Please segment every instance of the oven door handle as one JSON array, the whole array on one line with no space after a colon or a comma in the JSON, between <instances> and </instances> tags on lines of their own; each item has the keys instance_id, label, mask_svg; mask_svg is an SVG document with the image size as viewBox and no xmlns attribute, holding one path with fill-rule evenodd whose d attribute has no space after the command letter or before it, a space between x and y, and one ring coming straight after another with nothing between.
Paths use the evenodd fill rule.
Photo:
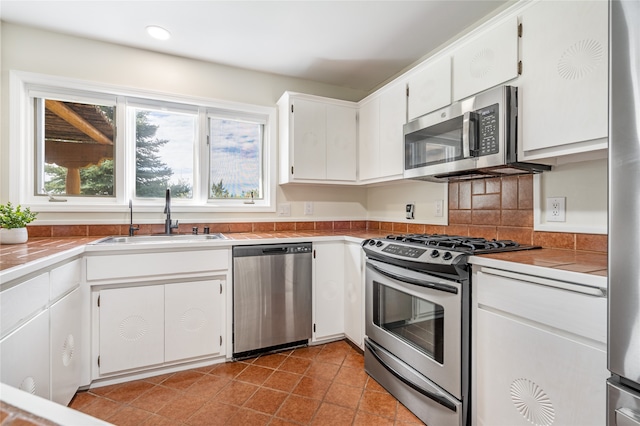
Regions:
<instances>
[{"instance_id":1,"label":"oven door handle","mask_svg":"<svg viewBox=\"0 0 640 426\"><path fill-rule=\"evenodd\" d=\"M395 377L414 390L455 412L457 411L457 407L443 394L437 391L430 391L414 383L405 377L385 362L379 354L378 354L376 349L369 341L365 340L365 346L381 365Z\"/></svg>"},{"instance_id":2,"label":"oven door handle","mask_svg":"<svg viewBox=\"0 0 640 426\"><path fill-rule=\"evenodd\" d=\"M450 293L454 294L458 294L458 288L447 284L440 283L436 283L428 281L409 277L391 272L381 268L371 263L368 263L368 267L369 266L381 274L393 279L400 281L404 283L408 283L436 290Z\"/></svg>"}]
</instances>

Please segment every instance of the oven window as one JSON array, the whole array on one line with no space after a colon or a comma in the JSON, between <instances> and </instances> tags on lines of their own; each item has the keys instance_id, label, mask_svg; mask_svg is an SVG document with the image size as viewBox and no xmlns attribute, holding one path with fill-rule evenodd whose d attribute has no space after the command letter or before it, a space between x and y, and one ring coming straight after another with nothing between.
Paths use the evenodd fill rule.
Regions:
<instances>
[{"instance_id":1,"label":"oven window","mask_svg":"<svg viewBox=\"0 0 640 426\"><path fill-rule=\"evenodd\" d=\"M414 347L440 363L443 364L444 330L444 307L434 303L389 287L375 281L373 281L373 320L374 324Z\"/></svg>"}]
</instances>

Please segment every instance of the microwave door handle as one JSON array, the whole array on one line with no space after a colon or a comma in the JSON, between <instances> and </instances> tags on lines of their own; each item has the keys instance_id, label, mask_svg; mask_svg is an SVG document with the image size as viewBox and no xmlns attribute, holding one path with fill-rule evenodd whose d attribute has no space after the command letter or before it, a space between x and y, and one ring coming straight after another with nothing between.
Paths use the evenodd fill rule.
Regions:
<instances>
[{"instance_id":1,"label":"microwave door handle","mask_svg":"<svg viewBox=\"0 0 640 426\"><path fill-rule=\"evenodd\" d=\"M465 112L463 115L462 144L463 152L463 158L468 158L474 156L477 151L477 114L473 112Z\"/></svg>"}]
</instances>

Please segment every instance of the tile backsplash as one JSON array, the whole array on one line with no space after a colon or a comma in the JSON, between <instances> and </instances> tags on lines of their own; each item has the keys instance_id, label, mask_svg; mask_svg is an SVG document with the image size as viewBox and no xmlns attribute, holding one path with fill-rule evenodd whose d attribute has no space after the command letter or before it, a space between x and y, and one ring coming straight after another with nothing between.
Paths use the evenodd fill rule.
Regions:
<instances>
[{"instance_id":1,"label":"tile backsplash","mask_svg":"<svg viewBox=\"0 0 640 426\"><path fill-rule=\"evenodd\" d=\"M516 241L522 244L533 244L548 248L556 248L602 252L607 252L607 235L533 231L533 175L523 175L449 183L449 225L431 225L408 222L363 221L256 222L195 224L181 223L178 233L190 233L193 226L199 226L201 233L204 226L209 226L211 232L234 233L267 233L283 231L328 231L338 232L366 230L383 233L434 233L482 237L489 239L507 239ZM129 225L30 225L28 228L30 237L100 236L117 235L127 235ZM165 230L162 224L150 225L140 224L139 234L161 233Z\"/></svg>"}]
</instances>

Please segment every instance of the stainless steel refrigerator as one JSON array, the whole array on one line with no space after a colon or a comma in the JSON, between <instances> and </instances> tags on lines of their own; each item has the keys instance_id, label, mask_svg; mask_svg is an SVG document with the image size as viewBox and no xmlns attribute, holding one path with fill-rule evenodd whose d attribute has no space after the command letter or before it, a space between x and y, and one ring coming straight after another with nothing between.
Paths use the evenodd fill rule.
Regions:
<instances>
[{"instance_id":1,"label":"stainless steel refrigerator","mask_svg":"<svg viewBox=\"0 0 640 426\"><path fill-rule=\"evenodd\" d=\"M610 92L609 125L609 246L608 347L608 367L612 374L607 383L607 425L612 426L640 426L640 0L610 0Z\"/></svg>"}]
</instances>

